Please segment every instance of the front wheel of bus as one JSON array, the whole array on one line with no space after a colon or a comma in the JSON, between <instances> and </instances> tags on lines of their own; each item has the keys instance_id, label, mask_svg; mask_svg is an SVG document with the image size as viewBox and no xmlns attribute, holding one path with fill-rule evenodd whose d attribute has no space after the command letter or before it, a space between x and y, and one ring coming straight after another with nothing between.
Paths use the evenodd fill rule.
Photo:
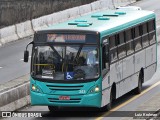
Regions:
<instances>
[{"instance_id":1,"label":"front wheel of bus","mask_svg":"<svg viewBox=\"0 0 160 120\"><path fill-rule=\"evenodd\" d=\"M52 106L48 106L48 108L50 112L54 112L59 110L59 107Z\"/></svg>"}]
</instances>

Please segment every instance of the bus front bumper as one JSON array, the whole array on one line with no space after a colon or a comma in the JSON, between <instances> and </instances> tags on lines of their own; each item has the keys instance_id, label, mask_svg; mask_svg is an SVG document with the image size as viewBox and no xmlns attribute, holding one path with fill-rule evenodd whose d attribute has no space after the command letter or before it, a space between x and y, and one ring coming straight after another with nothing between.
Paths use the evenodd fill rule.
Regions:
<instances>
[{"instance_id":1,"label":"bus front bumper","mask_svg":"<svg viewBox=\"0 0 160 120\"><path fill-rule=\"evenodd\" d=\"M62 95L51 95L39 93L31 91L31 105L39 105L50 106L54 106L71 107L96 107L100 108L101 106L101 92L96 93L92 94L80 95L70 95L70 100L59 100L59 97Z\"/></svg>"}]
</instances>

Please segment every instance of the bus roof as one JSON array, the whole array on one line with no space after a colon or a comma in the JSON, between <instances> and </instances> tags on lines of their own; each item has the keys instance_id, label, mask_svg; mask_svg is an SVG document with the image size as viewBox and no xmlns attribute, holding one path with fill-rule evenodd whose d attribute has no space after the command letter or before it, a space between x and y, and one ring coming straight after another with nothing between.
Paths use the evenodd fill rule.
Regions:
<instances>
[{"instance_id":1,"label":"bus roof","mask_svg":"<svg viewBox=\"0 0 160 120\"><path fill-rule=\"evenodd\" d=\"M126 29L132 26L134 26L141 23L146 21L147 20L155 18L155 16L154 12L150 11L138 10L127 11L117 10L103 10L105 11L101 11L89 14L78 18L61 23L51 26L45 29L43 29L43 31L61 30L71 30L92 31L99 32L101 36L101 37L115 33L124 29Z\"/></svg>"}]
</instances>

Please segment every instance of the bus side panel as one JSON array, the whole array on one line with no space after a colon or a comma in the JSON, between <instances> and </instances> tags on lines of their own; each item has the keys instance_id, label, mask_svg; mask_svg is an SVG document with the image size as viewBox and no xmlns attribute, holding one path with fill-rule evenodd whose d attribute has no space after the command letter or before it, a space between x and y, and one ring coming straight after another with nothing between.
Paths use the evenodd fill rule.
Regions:
<instances>
[{"instance_id":1,"label":"bus side panel","mask_svg":"<svg viewBox=\"0 0 160 120\"><path fill-rule=\"evenodd\" d=\"M144 82L150 79L151 79L151 78L155 72L156 70L156 44L155 44L147 48L146 49L146 69L144 71Z\"/></svg>"},{"instance_id":2,"label":"bus side panel","mask_svg":"<svg viewBox=\"0 0 160 120\"><path fill-rule=\"evenodd\" d=\"M139 72L141 69L141 68L145 68L145 50L143 50L141 51L136 53L135 56L135 73ZM138 85L138 84L137 83L137 85Z\"/></svg>"},{"instance_id":3,"label":"bus side panel","mask_svg":"<svg viewBox=\"0 0 160 120\"><path fill-rule=\"evenodd\" d=\"M139 76L139 72L135 73L135 74L131 76L131 83L130 83L132 87L132 89L136 88L138 85Z\"/></svg>"},{"instance_id":4,"label":"bus side panel","mask_svg":"<svg viewBox=\"0 0 160 120\"><path fill-rule=\"evenodd\" d=\"M116 85L116 98L117 98L121 95L118 95L122 93L120 92L124 89L121 87L120 88L120 83L123 77L122 74L122 67L123 63L122 60L117 62L116 62L112 64L111 63L110 70L110 76L111 86L115 81Z\"/></svg>"},{"instance_id":5,"label":"bus side panel","mask_svg":"<svg viewBox=\"0 0 160 120\"><path fill-rule=\"evenodd\" d=\"M110 65L110 81L111 85L115 82L116 83L120 81L120 76L119 71L120 69L119 62L117 62Z\"/></svg>"},{"instance_id":6,"label":"bus side panel","mask_svg":"<svg viewBox=\"0 0 160 120\"><path fill-rule=\"evenodd\" d=\"M123 79L120 83L120 86L119 86L121 90L121 93L119 93L119 96L121 96L126 93L132 90L133 88L133 84L135 84L131 82L133 82L131 78L131 77L134 73L135 69L134 71L135 68L134 63L134 55L132 55L128 57L123 59Z\"/></svg>"},{"instance_id":7,"label":"bus side panel","mask_svg":"<svg viewBox=\"0 0 160 120\"><path fill-rule=\"evenodd\" d=\"M123 79L124 79L134 74L135 69L134 62L134 55L132 55L124 59L123 60Z\"/></svg>"}]
</instances>

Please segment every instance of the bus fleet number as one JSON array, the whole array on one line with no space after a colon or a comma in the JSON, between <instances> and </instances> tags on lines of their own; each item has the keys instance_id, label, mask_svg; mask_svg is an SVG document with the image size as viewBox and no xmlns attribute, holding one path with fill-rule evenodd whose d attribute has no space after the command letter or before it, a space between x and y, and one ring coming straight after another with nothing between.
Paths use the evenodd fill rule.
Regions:
<instances>
[{"instance_id":1,"label":"bus fleet number","mask_svg":"<svg viewBox=\"0 0 160 120\"><path fill-rule=\"evenodd\" d=\"M79 93L83 94L87 92L84 90L79 90Z\"/></svg>"}]
</instances>

